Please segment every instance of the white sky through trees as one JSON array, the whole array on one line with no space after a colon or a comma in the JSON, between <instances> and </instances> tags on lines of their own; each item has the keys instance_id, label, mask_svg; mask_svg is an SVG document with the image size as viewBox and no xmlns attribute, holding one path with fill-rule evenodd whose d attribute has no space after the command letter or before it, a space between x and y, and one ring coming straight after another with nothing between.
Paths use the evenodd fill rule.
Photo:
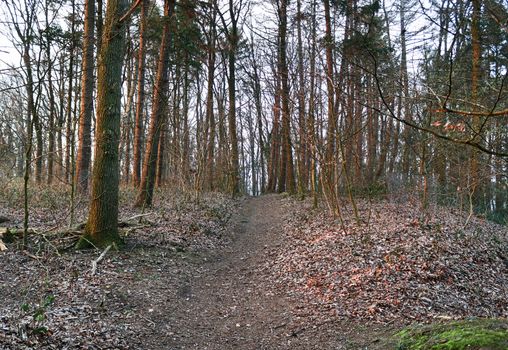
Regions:
<instances>
[{"instance_id":1,"label":"white sky through trees","mask_svg":"<svg viewBox=\"0 0 508 350\"><path fill-rule=\"evenodd\" d=\"M431 26L425 18L431 18L433 10L426 0L420 2L415 6L407 10L408 24L408 50L410 57L407 58L410 62L422 57L420 51L422 45L427 45L432 44L432 39L433 35ZM15 68L20 66L21 58L18 52L14 47L13 41L17 40L16 34L12 32L12 24L6 8L6 1L0 1L0 69L4 70L13 67ZM265 36L264 30L268 28L272 28L276 25L275 21L274 8L272 1L250 1L250 15L245 18L245 25L243 29L244 37L250 38L250 28L254 28L254 39L258 36ZM399 28L399 16L398 5L399 1L387 0L385 5L390 19L390 34L394 44L398 46ZM65 30L66 24L64 19L70 12L70 5L66 3L58 12L55 22ZM340 40L343 25L340 18L335 22L336 30L336 38ZM78 16L83 17L83 2L78 0L76 4ZM44 28L44 14L41 12L38 17L40 28ZM414 65L410 64L408 68L413 71L417 68ZM226 9L227 3L223 1L221 9ZM384 16L382 8L377 15ZM302 1L303 8L305 9L305 1ZM319 18L323 16L323 13L318 13ZM77 30L83 30L78 25ZM160 4L162 1L156 1Z\"/></svg>"}]
</instances>

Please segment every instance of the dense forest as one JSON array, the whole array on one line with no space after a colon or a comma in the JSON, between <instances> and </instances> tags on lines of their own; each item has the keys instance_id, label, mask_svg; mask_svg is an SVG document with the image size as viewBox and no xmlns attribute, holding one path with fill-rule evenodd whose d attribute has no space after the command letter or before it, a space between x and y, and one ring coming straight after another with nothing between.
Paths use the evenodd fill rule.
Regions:
<instances>
[{"instance_id":1,"label":"dense forest","mask_svg":"<svg viewBox=\"0 0 508 350\"><path fill-rule=\"evenodd\" d=\"M464 217L460 224L449 215L452 230L468 232L485 220L506 226L508 217L508 2L504 0L270 0L266 1L232 0L5 0L0 3L0 169L0 205L16 200L18 225L0 231L19 238L21 250L33 256L36 239L29 239L42 219L36 209L51 192L64 207L61 218L49 231L80 233L71 247L101 249L93 271L110 249L123 249L126 222L122 218L122 198L128 202L130 221L144 222L152 212L171 204L180 214L183 198L194 203L210 203L219 200L228 212L246 196L261 196L268 209L275 196L308 203L307 213L318 208L344 232L383 221L374 215L395 216L398 208L371 202L388 198L410 204L416 227L437 229L436 214L455 211ZM505 249L496 257L501 263L500 295L507 295ZM506 317L506 304L498 301L498 309L473 314ZM261 208L258 204L246 204L247 211ZM0 211L0 221L13 221ZM0 250L7 249L0 237ZM227 225L220 219L212 225Z\"/></svg>"},{"instance_id":2,"label":"dense forest","mask_svg":"<svg viewBox=\"0 0 508 350\"><path fill-rule=\"evenodd\" d=\"M21 177L37 183L60 184L75 188L75 197L91 194L90 225L102 215L100 211L116 212L117 186L124 184L138 188L137 206L150 206L155 186L171 185L191 191L221 191L234 195L285 192L324 199L334 215L341 215L340 195L352 198L357 193L417 191L422 197L422 208L431 200L480 212L501 223L507 219L506 160L508 141L506 136L507 12L505 4L493 1L452 2L384 1L323 1L221 2L167 1L163 4L147 1L102 3L94 1L3 1L3 24L12 46L8 61L4 59L1 80L1 145L3 178ZM94 225L112 225L105 221Z\"/></svg>"}]
</instances>

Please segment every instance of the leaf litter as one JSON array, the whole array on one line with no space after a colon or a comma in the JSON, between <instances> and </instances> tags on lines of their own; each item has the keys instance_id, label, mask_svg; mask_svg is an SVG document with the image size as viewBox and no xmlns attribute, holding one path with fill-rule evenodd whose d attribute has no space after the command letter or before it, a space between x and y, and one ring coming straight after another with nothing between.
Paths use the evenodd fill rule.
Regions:
<instances>
[{"instance_id":1,"label":"leaf litter","mask_svg":"<svg viewBox=\"0 0 508 350\"><path fill-rule=\"evenodd\" d=\"M508 296L507 229L475 216L464 228L467 217L459 211L437 207L429 209L424 217L416 204L385 200L373 202L359 201L358 205L363 222L359 227L354 221L352 213L344 212L344 226L321 210L312 210L309 203L289 199L275 199L282 215L276 234L259 235L262 259L238 278L254 276L257 289L269 299L282 295L289 301L282 315L269 315L255 326L249 319L235 318L234 331L238 339L253 332L261 332L264 324L270 324L271 340L261 333L251 335L271 348L288 349L297 344L309 349L318 344L323 348L339 349L363 338L378 325L402 324L471 317L508 317ZM203 326L211 331L223 322L213 317L219 308L235 302L214 304L212 300L195 305L211 308L203 311L202 325L197 328L187 313L193 302L194 288L209 288L193 284L201 280L214 281L209 268L202 266L209 254L231 248L231 237L225 234L232 214L239 204L216 193L196 201L182 195L159 193L157 203L140 221L122 229L126 239L126 248L119 252L108 252L92 275L91 264L102 252L96 250L76 252L64 249L77 239L77 234L71 231L64 235L54 233L51 228L65 225L59 219L66 218L65 206L32 207L36 233L30 235L31 257L17 249L16 242L7 244L7 250L0 253L0 294L4 298L0 307L0 349L116 349L161 348L161 344L191 344ZM16 207L3 204L0 213L9 218L9 225L20 226L20 211ZM140 213L125 204L121 211L121 218L132 218ZM249 291L232 290L217 281L222 286L221 295L229 296ZM132 203L132 194L123 192L122 203ZM77 221L83 220L86 207L77 211ZM372 325L368 331L360 333L358 325ZM241 247L240 255L250 253L249 246ZM261 302L246 297L245 302ZM244 311L254 306L242 305Z\"/></svg>"},{"instance_id":2,"label":"leaf litter","mask_svg":"<svg viewBox=\"0 0 508 350\"><path fill-rule=\"evenodd\" d=\"M360 200L358 204L363 223L357 226L352 213L344 212L344 226L323 211L311 209L310 204L287 199L285 203L287 215L284 219L284 244L271 250L270 258L262 270L274 281L274 289L283 290L299 304L298 313L302 316L328 320L352 320L358 322L407 324L413 322L425 322L472 317L508 317L508 229L478 217L474 218L464 227L468 216L457 210L435 206L429 209L424 217L418 205L410 202L383 200L372 202Z\"/></svg>"},{"instance_id":3,"label":"leaf litter","mask_svg":"<svg viewBox=\"0 0 508 350\"><path fill-rule=\"evenodd\" d=\"M109 251L98 265L95 274L92 273L92 262L102 253L98 250L76 251L69 249L78 239L80 233L72 230L60 234L53 229L64 227L68 218L68 209L63 205L36 205L31 208L31 226L35 232L29 236L30 253L24 253L19 249L20 239L6 245L8 249L0 253L0 293L2 300L0 307L0 349L127 349L154 348L147 339L157 342L152 335L157 327L168 327L156 333L172 334L174 326L156 320L164 317L181 298L178 291L208 252L218 250L228 244L228 238L224 235L236 206L234 201L218 194L206 195L196 199L183 194L162 192L157 194L157 199L150 215L142 216L140 221L120 229L125 238L125 248L118 252ZM0 213L10 218L8 224L12 229L21 227L22 213L17 206L2 202ZM120 218L129 218L137 215L140 211L131 207L133 193L123 192ZM76 211L77 221L85 219L86 205L82 204Z\"/></svg>"}]
</instances>

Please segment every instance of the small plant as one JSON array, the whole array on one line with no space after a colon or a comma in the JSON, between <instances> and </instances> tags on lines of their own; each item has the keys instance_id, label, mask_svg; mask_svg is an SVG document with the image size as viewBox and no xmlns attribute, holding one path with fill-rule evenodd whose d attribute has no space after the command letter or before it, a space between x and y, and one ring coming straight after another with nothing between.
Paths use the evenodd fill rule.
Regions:
<instances>
[{"instance_id":1,"label":"small plant","mask_svg":"<svg viewBox=\"0 0 508 350\"><path fill-rule=\"evenodd\" d=\"M32 305L28 303L23 303L21 306L21 310L25 313L30 314L31 318L32 318L30 324L28 324L28 329L31 334L38 335L45 335L50 331L44 325L46 318L46 314L49 307L53 304L55 300L54 296L50 294L45 297L38 305Z\"/></svg>"}]
</instances>

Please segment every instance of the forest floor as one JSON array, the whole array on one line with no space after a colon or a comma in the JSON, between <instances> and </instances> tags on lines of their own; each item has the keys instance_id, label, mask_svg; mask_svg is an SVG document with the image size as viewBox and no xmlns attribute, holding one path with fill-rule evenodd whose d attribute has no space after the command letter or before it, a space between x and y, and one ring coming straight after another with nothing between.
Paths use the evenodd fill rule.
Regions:
<instances>
[{"instance_id":1,"label":"forest floor","mask_svg":"<svg viewBox=\"0 0 508 350\"><path fill-rule=\"evenodd\" d=\"M94 272L90 266L102 252L57 249L76 239L76 235L33 234L31 254L22 253L13 242L0 255L0 349L321 349L387 349L381 339L408 323L472 317L508 317L508 232L505 228L474 217L466 228L464 215L445 210L430 213L423 220L417 207L386 202L358 202L363 224L356 224L351 213L344 213L345 221L341 224L321 211L311 209L310 203L274 195L232 201L217 194L196 200L158 194L159 198L150 215L124 229L126 245L122 251L107 253ZM61 216L55 207L34 213L42 232L49 232ZM19 225L21 211L4 206L0 213L11 221L0 226ZM123 218L138 214L124 204L121 212ZM54 220L41 220L51 215Z\"/></svg>"}]
</instances>

